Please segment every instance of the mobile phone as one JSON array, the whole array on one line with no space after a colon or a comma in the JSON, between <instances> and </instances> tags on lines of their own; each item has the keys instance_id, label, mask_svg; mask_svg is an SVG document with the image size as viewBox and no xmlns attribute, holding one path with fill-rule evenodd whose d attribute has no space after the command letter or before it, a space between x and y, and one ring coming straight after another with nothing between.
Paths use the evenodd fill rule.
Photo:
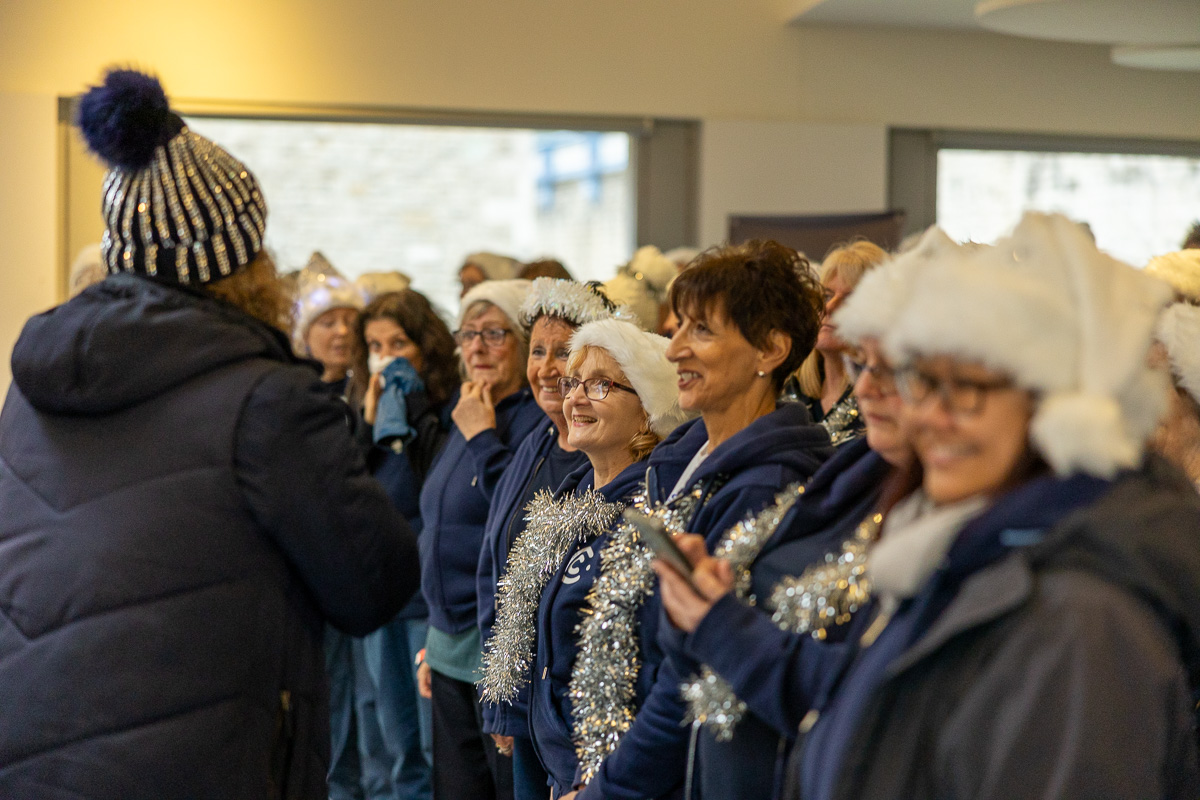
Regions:
<instances>
[{"instance_id":1,"label":"mobile phone","mask_svg":"<svg viewBox=\"0 0 1200 800\"><path fill-rule=\"evenodd\" d=\"M692 566L687 558L675 543L661 520L633 509L623 510L623 519L637 529L642 538L655 554L659 558L668 563L690 583L692 579Z\"/></svg>"}]
</instances>

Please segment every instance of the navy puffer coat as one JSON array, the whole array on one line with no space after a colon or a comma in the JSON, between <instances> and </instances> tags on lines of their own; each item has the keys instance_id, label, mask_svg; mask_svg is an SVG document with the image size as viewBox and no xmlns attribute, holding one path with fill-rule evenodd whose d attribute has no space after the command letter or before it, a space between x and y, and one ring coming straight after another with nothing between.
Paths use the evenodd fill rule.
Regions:
<instances>
[{"instance_id":1,"label":"navy puffer coat","mask_svg":"<svg viewBox=\"0 0 1200 800\"><path fill-rule=\"evenodd\" d=\"M329 717L321 639L325 620L352 634L362 635L390 619L418 586L415 537L366 470L348 429L345 405L324 390L311 366L293 358L284 337L220 300L139 277L115 276L28 322L13 354L13 382L0 421L0 798L325 798Z\"/></svg>"}]
</instances>

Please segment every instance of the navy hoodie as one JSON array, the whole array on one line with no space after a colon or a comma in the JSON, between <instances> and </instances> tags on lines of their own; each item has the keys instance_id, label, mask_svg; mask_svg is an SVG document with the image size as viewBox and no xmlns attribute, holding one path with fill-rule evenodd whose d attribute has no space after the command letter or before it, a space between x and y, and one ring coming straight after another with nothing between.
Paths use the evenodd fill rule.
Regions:
<instances>
[{"instance_id":1,"label":"navy hoodie","mask_svg":"<svg viewBox=\"0 0 1200 800\"><path fill-rule=\"evenodd\" d=\"M834 451L824 429L812 423L808 412L801 404L787 403L759 418L716 448L693 474L689 483L702 486L702 498L684 528L705 538L711 550L726 530L748 515L759 511L789 484L806 481ZM683 679L669 660L663 662L636 720L582 793L584 800L602 797L623 800L674 795L681 791L686 773L688 730L681 724L687 711L678 688ZM652 501L664 502L693 456L709 438L701 418L682 425L650 455L645 487ZM657 592L646 604L660 605Z\"/></svg>"},{"instance_id":2,"label":"navy hoodie","mask_svg":"<svg viewBox=\"0 0 1200 800\"><path fill-rule=\"evenodd\" d=\"M806 484L804 494L795 502L751 567L752 591L762 604L784 577L797 576L832 552L837 552L863 519L875 509L891 465L869 448L864 436L845 444ZM786 695L789 665L776 663L780 658L778 651L754 650L742 654L741 668L736 676L724 676L735 685L735 692L750 710L735 729L733 740L721 742L705 727L697 735L693 798L775 797L779 791L782 763L804 710L779 700ZM687 636L669 624L662 625L661 642L682 675L697 674L702 662L689 657ZM788 651L795 659L798 648Z\"/></svg>"},{"instance_id":3,"label":"navy hoodie","mask_svg":"<svg viewBox=\"0 0 1200 800\"><path fill-rule=\"evenodd\" d=\"M557 490L564 479L554 477L566 465L568 475L588 466L587 456L582 451L564 452L557 446L558 430L547 420L542 429L536 430L522 442L496 488L487 521L477 569L478 623L483 644L490 640L496 612L496 587L507 566L508 553L514 542L513 532L523 530L523 500L535 489ZM527 685L511 703L483 703L484 732L528 738L527 717L528 689ZM545 469L547 460L555 457L560 462L555 470Z\"/></svg>"},{"instance_id":4,"label":"navy hoodie","mask_svg":"<svg viewBox=\"0 0 1200 800\"><path fill-rule=\"evenodd\" d=\"M572 737L574 725L568 689L577 654L577 629L590 592L601 567L600 554L609 538L607 533L575 547L560 566L543 591L538 610L534 669L528 703L529 731L539 757L550 778L556 796L570 791L575 780L578 762ZM641 613L643 664L636 687L637 705L644 699L652 684L661 655L653 641L659 613L657 603L647 602ZM628 502L639 488L645 469L645 463L635 462L599 490L608 502ZM593 486L594 472L589 467L573 474L555 496L560 497L571 491L585 491Z\"/></svg>"},{"instance_id":5,"label":"navy hoodie","mask_svg":"<svg viewBox=\"0 0 1200 800\"><path fill-rule=\"evenodd\" d=\"M422 593L429 607L429 624L446 634L459 634L477 625L475 580L485 524L496 485L511 460L515 447L547 418L536 403L527 385L496 404L496 428L479 433L468 442L455 425L425 482L419 499L423 530L420 540ZM457 403L458 394L450 400L450 407Z\"/></svg>"}]
</instances>

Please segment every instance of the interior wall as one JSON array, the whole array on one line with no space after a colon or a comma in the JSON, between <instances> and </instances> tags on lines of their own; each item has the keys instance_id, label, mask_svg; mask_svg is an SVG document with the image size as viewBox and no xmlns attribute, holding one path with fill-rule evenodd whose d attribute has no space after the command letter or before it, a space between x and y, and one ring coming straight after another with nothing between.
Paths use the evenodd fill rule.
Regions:
<instances>
[{"instance_id":1,"label":"interior wall","mask_svg":"<svg viewBox=\"0 0 1200 800\"><path fill-rule=\"evenodd\" d=\"M33 313L53 305L59 294L59 272L53 267L58 262L57 158L56 102L52 96L0 93L0 162L3 166L3 181L0 185L0 242L4 242L5 252L0 267L0 367L0 391L6 391L10 380L9 354L26 319Z\"/></svg>"},{"instance_id":2,"label":"interior wall","mask_svg":"<svg viewBox=\"0 0 1200 800\"><path fill-rule=\"evenodd\" d=\"M710 244L727 239L729 215L750 215L846 213L886 209L887 129L883 125L731 121L715 120L704 123L701 139L700 213L701 243ZM810 254L819 260L824 254Z\"/></svg>"},{"instance_id":3,"label":"interior wall","mask_svg":"<svg viewBox=\"0 0 1200 800\"><path fill-rule=\"evenodd\" d=\"M1104 47L1032 41L983 33L787 25L784 0L593 0L581 4L552 0L209 0L201 6L145 0L5 0L0 5L1 164L6 168L0 198L11 256L14 240L21 256L0 268L0 353L7 353L20 320L54 301L57 276L54 136L55 98L80 92L110 63L134 64L158 71L171 95L181 99L684 118L702 120L701 241L723 237L722 213L817 210L877 210L885 204L886 156L879 141L889 126L1183 139L1200 139L1200 74L1141 71L1113 66Z\"/></svg>"}]
</instances>

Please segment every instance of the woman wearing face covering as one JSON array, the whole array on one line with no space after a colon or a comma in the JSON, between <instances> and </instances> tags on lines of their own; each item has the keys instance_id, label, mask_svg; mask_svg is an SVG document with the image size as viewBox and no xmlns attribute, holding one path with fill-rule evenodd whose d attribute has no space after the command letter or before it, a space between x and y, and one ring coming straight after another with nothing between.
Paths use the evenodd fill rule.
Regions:
<instances>
[{"instance_id":1,"label":"woman wearing face covering","mask_svg":"<svg viewBox=\"0 0 1200 800\"><path fill-rule=\"evenodd\" d=\"M1027 214L1013 234L990 248L939 247L913 271L911 291L882 301L881 311L894 320L882 342L890 358L904 365L897 373L905 423L917 460L865 563L873 597L840 647L807 640L800 647L806 675L782 701L805 711L788 767L784 798L1007 797L1194 797L1200 789L1191 694L1200 667L1200 501L1186 478L1143 448L1165 406L1166 376L1146 364L1157 312L1170 295L1165 286L1101 253L1079 227L1063 217ZM663 589L690 611L672 616L697 639L708 635L706 605L730 603L712 562L700 561L696 593L668 575ZM721 631L730 649L782 646L788 635L751 613L738 613L736 628Z\"/></svg>"}]
</instances>

